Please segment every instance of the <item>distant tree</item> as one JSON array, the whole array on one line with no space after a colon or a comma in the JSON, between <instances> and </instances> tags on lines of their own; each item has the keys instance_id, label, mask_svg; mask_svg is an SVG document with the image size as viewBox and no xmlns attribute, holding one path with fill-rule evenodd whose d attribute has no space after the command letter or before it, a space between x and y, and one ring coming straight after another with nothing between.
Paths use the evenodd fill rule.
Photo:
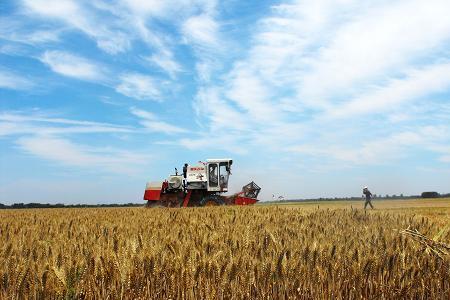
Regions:
<instances>
[{"instance_id":1,"label":"distant tree","mask_svg":"<svg viewBox=\"0 0 450 300\"><path fill-rule=\"evenodd\" d=\"M435 192L423 192L421 195L422 198L438 198L440 196L439 193Z\"/></svg>"}]
</instances>

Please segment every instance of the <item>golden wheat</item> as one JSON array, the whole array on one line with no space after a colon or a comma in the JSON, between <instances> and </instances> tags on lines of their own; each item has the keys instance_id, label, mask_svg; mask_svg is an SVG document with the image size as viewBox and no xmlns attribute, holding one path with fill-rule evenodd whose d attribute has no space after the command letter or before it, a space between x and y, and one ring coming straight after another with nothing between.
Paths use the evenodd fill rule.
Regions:
<instances>
[{"instance_id":1,"label":"golden wheat","mask_svg":"<svg viewBox=\"0 0 450 300\"><path fill-rule=\"evenodd\" d=\"M413 298L450 299L450 255L434 255L415 240L401 233L405 228L412 228L428 237L438 237L440 242L450 241L450 232L428 218L408 213L365 212L352 209L346 210L317 209L305 211L290 208L256 207L234 207L167 209L118 208L114 209L64 209L0 211L0 299L288 299L308 299Z\"/></svg>"}]
</instances>

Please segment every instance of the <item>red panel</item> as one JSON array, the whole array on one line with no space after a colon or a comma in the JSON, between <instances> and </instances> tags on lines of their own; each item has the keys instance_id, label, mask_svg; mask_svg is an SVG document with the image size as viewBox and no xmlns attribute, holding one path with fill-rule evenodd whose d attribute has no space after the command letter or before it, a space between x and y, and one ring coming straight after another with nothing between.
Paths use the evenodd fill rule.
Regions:
<instances>
[{"instance_id":1,"label":"red panel","mask_svg":"<svg viewBox=\"0 0 450 300\"><path fill-rule=\"evenodd\" d=\"M239 196L236 196L235 200L235 204L238 205L250 205L255 204L258 200L256 199Z\"/></svg>"},{"instance_id":2,"label":"red panel","mask_svg":"<svg viewBox=\"0 0 450 300\"><path fill-rule=\"evenodd\" d=\"M143 200L160 200L161 189L158 190L146 190L144 196Z\"/></svg>"},{"instance_id":3,"label":"red panel","mask_svg":"<svg viewBox=\"0 0 450 300\"><path fill-rule=\"evenodd\" d=\"M183 207L187 207L188 203L189 203L190 197L192 193L192 190L189 190L185 197L184 201L183 202Z\"/></svg>"}]
</instances>

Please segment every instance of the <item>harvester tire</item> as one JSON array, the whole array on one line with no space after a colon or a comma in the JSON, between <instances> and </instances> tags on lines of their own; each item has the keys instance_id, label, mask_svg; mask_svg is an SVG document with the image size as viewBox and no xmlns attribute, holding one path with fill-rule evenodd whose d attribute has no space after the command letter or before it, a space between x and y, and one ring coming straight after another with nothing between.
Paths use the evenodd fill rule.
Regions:
<instances>
[{"instance_id":1,"label":"harvester tire","mask_svg":"<svg viewBox=\"0 0 450 300\"><path fill-rule=\"evenodd\" d=\"M200 205L203 206L218 206L225 205L225 203L222 197L218 195L210 195L205 197L200 201Z\"/></svg>"}]
</instances>

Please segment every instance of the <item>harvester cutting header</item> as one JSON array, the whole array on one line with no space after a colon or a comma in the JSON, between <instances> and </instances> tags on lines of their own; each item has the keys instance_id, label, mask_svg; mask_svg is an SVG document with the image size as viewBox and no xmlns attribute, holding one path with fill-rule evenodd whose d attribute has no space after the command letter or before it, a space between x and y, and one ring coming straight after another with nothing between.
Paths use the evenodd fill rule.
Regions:
<instances>
[{"instance_id":1,"label":"harvester cutting header","mask_svg":"<svg viewBox=\"0 0 450 300\"><path fill-rule=\"evenodd\" d=\"M148 201L147 206L151 207L155 206L176 207L208 206L217 205L249 205L258 202L257 197L260 191L260 187L256 185L253 181L243 187L241 192L228 196L220 195L228 191L228 181L231 171L232 159L207 159L206 162L200 162L196 165L189 165L185 162L182 174L178 174L177 168L175 168L175 174L169 176L169 178L161 182L148 182L145 190L144 199Z\"/></svg>"}]
</instances>

